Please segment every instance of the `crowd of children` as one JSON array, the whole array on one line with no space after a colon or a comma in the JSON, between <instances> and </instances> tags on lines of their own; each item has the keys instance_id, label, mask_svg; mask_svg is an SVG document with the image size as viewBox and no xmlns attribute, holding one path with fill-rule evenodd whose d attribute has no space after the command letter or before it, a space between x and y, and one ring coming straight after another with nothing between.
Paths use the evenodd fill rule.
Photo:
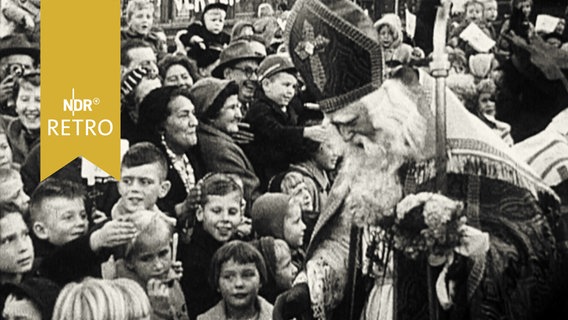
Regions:
<instances>
[{"instance_id":1,"label":"crowd of children","mask_svg":"<svg viewBox=\"0 0 568 320\"><path fill-rule=\"evenodd\" d=\"M149 0L129 0L124 13L126 24L121 33L121 138L130 144L121 161L120 182L104 178L89 186L81 175L81 160L74 161L40 184L39 177L40 102L39 49L34 29L39 25L39 15L24 20L0 41L0 312L5 319L272 319L272 305L279 294L290 288L303 263L312 232L325 205L342 155L330 139L322 113L305 88L283 43L286 9L279 17L268 3L260 4L255 20L236 22L230 33L226 25L227 4L212 2L203 9L200 20L179 31L168 47L166 33L154 24L156 3ZM549 50L568 51L564 13L558 15L555 30L542 31L536 23L532 0L511 0L510 16L499 12L497 0L467 0L462 7L454 6L448 28L449 86L467 108L511 146L526 137L527 129L516 122L509 107L519 98L504 73L514 63L519 43L539 42ZM383 53L385 78L403 66L426 67L431 53L416 46L396 14L384 14L374 25ZM562 145L568 145L568 136L564 132Z\"/></svg>"}]
</instances>

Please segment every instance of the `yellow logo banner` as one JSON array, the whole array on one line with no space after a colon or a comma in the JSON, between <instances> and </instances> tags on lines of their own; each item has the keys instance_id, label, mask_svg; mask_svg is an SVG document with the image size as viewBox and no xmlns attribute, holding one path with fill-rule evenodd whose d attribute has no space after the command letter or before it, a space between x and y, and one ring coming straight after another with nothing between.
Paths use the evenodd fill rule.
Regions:
<instances>
[{"instance_id":1,"label":"yellow logo banner","mask_svg":"<svg viewBox=\"0 0 568 320\"><path fill-rule=\"evenodd\" d=\"M41 180L45 179L78 156L83 156L115 178L119 178L120 170L120 2L115 0L84 1L78 0L42 1L41 9Z\"/></svg>"}]
</instances>

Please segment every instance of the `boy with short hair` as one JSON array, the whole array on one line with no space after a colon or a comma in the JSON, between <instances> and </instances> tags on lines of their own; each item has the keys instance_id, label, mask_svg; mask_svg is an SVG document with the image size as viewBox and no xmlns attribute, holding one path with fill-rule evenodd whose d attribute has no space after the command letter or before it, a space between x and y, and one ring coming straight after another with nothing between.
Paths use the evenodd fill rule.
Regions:
<instances>
[{"instance_id":1,"label":"boy with short hair","mask_svg":"<svg viewBox=\"0 0 568 320\"><path fill-rule=\"evenodd\" d=\"M201 194L196 217L198 222L193 231L189 245L181 243L179 250L184 269L184 275L182 279L182 286L187 302L190 319L194 319L199 315L215 305L221 298L220 294L211 287L207 282L211 260L216 250L236 236L238 225L243 221L244 199L242 189L234 179L227 174L216 173L204 177L198 184Z\"/></svg>"},{"instance_id":2,"label":"boy with short hair","mask_svg":"<svg viewBox=\"0 0 568 320\"><path fill-rule=\"evenodd\" d=\"M274 175L287 169L291 161L290 156L301 143L303 138L321 141L326 137L326 131L320 126L301 127L297 125L297 113L291 108L287 107L296 94L296 88L298 81L296 77L296 70L288 54L276 54L266 57L259 66L258 73L261 86L258 99L252 105L245 118L245 122L249 123L255 139L245 150L254 167L261 182L261 189L265 191L269 181Z\"/></svg>"},{"instance_id":3,"label":"boy with short hair","mask_svg":"<svg viewBox=\"0 0 568 320\"><path fill-rule=\"evenodd\" d=\"M121 31L121 40L136 39L140 39L151 43L156 51L166 53L166 51L163 51L165 43L161 37L152 29L154 20L154 6L152 2L148 0L130 0L127 5L126 12L127 29Z\"/></svg>"},{"instance_id":4,"label":"boy with short hair","mask_svg":"<svg viewBox=\"0 0 568 320\"><path fill-rule=\"evenodd\" d=\"M71 181L48 178L39 185L32 195L30 202L30 222L34 237L34 248L39 267L38 274L61 284L65 284L71 281L76 281L86 276L101 277L101 264L108 259L111 253L109 249L130 241L136 234L136 230L130 221L106 221L93 227L89 233L84 201L86 193L82 185Z\"/></svg>"},{"instance_id":5,"label":"boy with short hair","mask_svg":"<svg viewBox=\"0 0 568 320\"><path fill-rule=\"evenodd\" d=\"M151 143L147 142L141 142L130 147L123 157L121 165L121 179L118 183L118 190L121 197L111 210L111 217L114 219L127 216L140 210L144 210L159 211L158 206L155 204L169 192L171 184L167 179L167 161L164 154L155 146Z\"/></svg>"}]
</instances>

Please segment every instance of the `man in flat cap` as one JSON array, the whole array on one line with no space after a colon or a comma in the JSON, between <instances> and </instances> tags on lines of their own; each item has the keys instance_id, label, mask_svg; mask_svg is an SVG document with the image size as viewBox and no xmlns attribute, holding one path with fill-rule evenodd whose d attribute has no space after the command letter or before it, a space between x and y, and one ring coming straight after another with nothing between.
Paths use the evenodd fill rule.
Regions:
<instances>
[{"instance_id":1,"label":"man in flat cap","mask_svg":"<svg viewBox=\"0 0 568 320\"><path fill-rule=\"evenodd\" d=\"M287 24L288 50L310 93L315 97L325 115L332 139L342 147L344 160L329 195L329 199L316 224L307 250L305 267L296 279L294 287L277 298L273 319L307 318L352 320L357 319L549 319L554 306L566 302L555 288L567 284L559 272L562 235L552 233L561 218L557 215L558 197L548 186L481 122L469 113L450 91L446 89L447 163L440 172L436 172L436 126L434 114L435 82L426 72L403 67L392 79L383 81L382 57L377 35L370 20L357 5L347 0L299 0L292 10ZM437 194L436 174L446 174L446 195ZM415 217L415 221L404 220L407 216Z\"/></svg>"}]
</instances>

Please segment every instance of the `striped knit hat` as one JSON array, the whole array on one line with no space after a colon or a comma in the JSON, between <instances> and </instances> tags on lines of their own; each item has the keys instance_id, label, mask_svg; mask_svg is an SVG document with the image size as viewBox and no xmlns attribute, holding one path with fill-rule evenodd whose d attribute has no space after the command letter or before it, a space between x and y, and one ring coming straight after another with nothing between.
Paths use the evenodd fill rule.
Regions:
<instances>
[{"instance_id":1,"label":"striped knit hat","mask_svg":"<svg viewBox=\"0 0 568 320\"><path fill-rule=\"evenodd\" d=\"M148 70L141 66L140 66L126 73L122 79L121 86L121 100L125 101L124 100L133 93L136 88L143 78L148 74Z\"/></svg>"}]
</instances>

